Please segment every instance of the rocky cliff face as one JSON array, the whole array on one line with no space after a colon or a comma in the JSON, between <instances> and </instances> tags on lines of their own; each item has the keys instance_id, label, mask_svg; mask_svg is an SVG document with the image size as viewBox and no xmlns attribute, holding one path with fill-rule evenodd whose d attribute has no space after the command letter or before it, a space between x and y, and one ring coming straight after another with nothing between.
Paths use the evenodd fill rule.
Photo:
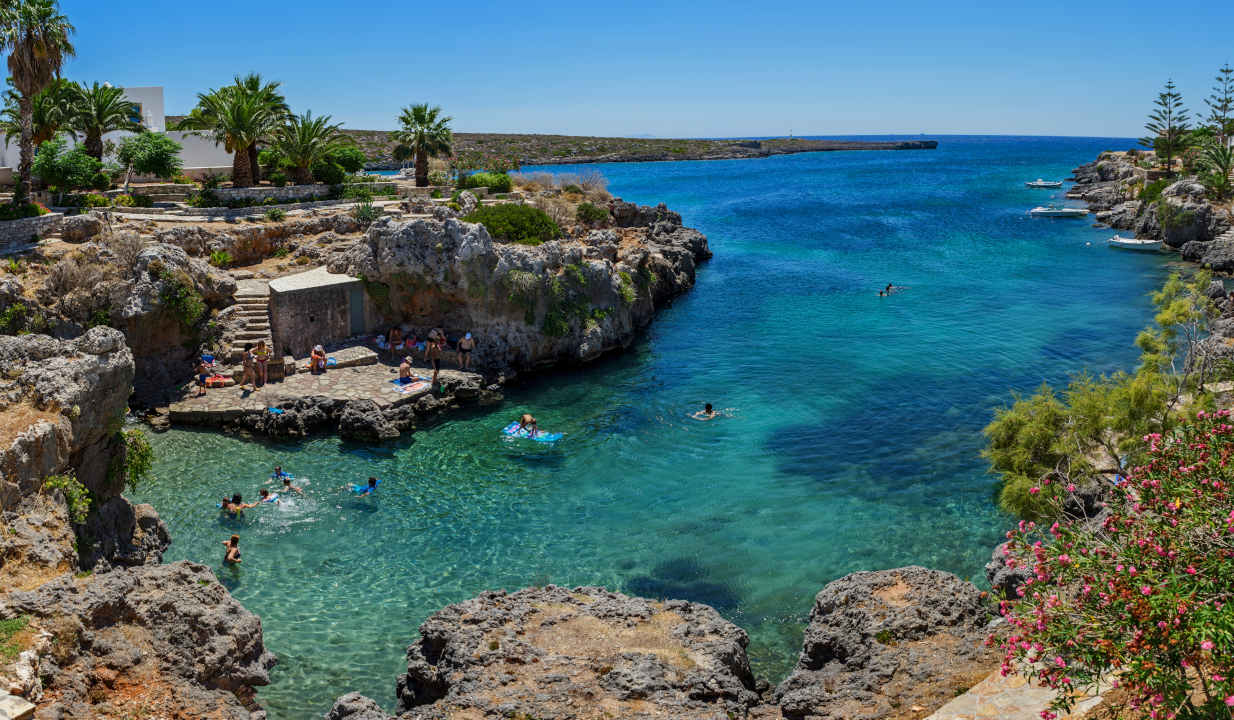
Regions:
<instances>
[{"instance_id":1,"label":"rocky cliff face","mask_svg":"<svg viewBox=\"0 0 1234 720\"><path fill-rule=\"evenodd\" d=\"M388 320L412 330L444 324L449 328L470 331L478 338L475 362L489 378L561 360L585 361L630 342L638 328L648 324L658 303L694 284L696 264L710 257L705 236L681 225L680 216L662 207L621 209L630 226L592 231L580 239L558 240L534 247L495 242L483 226L450 219L395 222L386 217L373 225L362 241L324 257L329 271L365 277L370 294Z\"/></svg>"},{"instance_id":2,"label":"rocky cliff face","mask_svg":"<svg viewBox=\"0 0 1234 720\"><path fill-rule=\"evenodd\" d=\"M881 718L902 715L909 706L924 706L929 713L954 697L955 688L969 688L999 665L998 653L984 646L985 628L992 618L977 587L948 573L912 566L895 570L855 573L828 584L816 597L797 667L774 692L785 718Z\"/></svg>"},{"instance_id":3,"label":"rocky cliff face","mask_svg":"<svg viewBox=\"0 0 1234 720\"><path fill-rule=\"evenodd\" d=\"M550 586L512 593L486 591L477 598L444 608L420 625L421 638L407 650L407 673L397 679L398 711L423 718L468 717L600 717L601 710L619 718L641 710L653 710L673 718L745 717L760 703L744 651L749 637L708 606L682 601L655 602L591 587L567 589ZM352 699L359 712L364 706Z\"/></svg>"},{"instance_id":4,"label":"rocky cliff face","mask_svg":"<svg viewBox=\"0 0 1234 720\"><path fill-rule=\"evenodd\" d=\"M1118 230L1131 231L1136 237L1160 240L1169 247L1182 248L1190 243L1197 243L1189 252L1196 258L1202 257L1210 242L1231 228L1231 218L1226 210L1214 207L1205 197L1206 189L1193 177L1181 178L1164 189L1157 200L1140 200L1139 195L1146 185L1147 171L1134 165L1121 156L1105 156L1099 160L1076 168L1073 172L1076 184L1074 188L1096 213L1095 220Z\"/></svg>"},{"instance_id":5,"label":"rocky cliff face","mask_svg":"<svg viewBox=\"0 0 1234 720\"><path fill-rule=\"evenodd\" d=\"M260 620L238 604L205 566L183 561L167 565L154 565L78 579L68 574L30 591L13 592L0 600L0 618L27 616L38 622L48 640L52 640L39 665L40 682L29 693L40 702L39 718L78 719L121 715L125 699L154 715L169 717L208 717L223 720L250 720L251 716L240 700L251 686L267 685L274 656L264 649Z\"/></svg>"}]
</instances>

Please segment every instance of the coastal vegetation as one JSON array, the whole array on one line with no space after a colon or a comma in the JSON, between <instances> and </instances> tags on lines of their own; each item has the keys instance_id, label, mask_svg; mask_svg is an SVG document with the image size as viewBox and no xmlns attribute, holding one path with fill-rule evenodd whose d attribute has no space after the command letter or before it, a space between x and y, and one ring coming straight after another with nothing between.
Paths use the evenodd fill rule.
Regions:
<instances>
[{"instance_id":1,"label":"coastal vegetation","mask_svg":"<svg viewBox=\"0 0 1234 720\"><path fill-rule=\"evenodd\" d=\"M443 115L440 106L429 107L428 103L420 103L403 108L397 120L401 128L389 134L390 139L398 145L392 150L398 160L414 159L415 167L415 183L417 187L427 187L429 183L429 159L451 154L453 146L453 135L449 125L453 118Z\"/></svg>"},{"instance_id":2,"label":"coastal vegetation","mask_svg":"<svg viewBox=\"0 0 1234 720\"><path fill-rule=\"evenodd\" d=\"M197 95L198 105L177 125L177 129L211 140L233 154L232 182L234 187L249 187L255 184L254 171L259 172L257 143L277 133L288 118L289 112L285 99L277 89L281 83L263 81L260 75L252 74L244 77L236 76L235 84Z\"/></svg>"},{"instance_id":3,"label":"coastal vegetation","mask_svg":"<svg viewBox=\"0 0 1234 720\"><path fill-rule=\"evenodd\" d=\"M534 246L561 237L562 232L560 226L543 211L530 205L510 204L481 206L463 218L463 222L472 222L484 225L492 237L520 244Z\"/></svg>"}]
</instances>

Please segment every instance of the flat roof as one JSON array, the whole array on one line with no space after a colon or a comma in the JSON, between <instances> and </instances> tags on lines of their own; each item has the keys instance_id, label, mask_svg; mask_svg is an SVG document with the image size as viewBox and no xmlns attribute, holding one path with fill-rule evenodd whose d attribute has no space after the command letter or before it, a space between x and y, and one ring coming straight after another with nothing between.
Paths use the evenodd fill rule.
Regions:
<instances>
[{"instance_id":1,"label":"flat roof","mask_svg":"<svg viewBox=\"0 0 1234 720\"><path fill-rule=\"evenodd\" d=\"M270 281L269 286L271 292L282 294L324 288L341 286L360 283L359 279L345 274L330 274L324 266L306 272L275 279Z\"/></svg>"}]
</instances>

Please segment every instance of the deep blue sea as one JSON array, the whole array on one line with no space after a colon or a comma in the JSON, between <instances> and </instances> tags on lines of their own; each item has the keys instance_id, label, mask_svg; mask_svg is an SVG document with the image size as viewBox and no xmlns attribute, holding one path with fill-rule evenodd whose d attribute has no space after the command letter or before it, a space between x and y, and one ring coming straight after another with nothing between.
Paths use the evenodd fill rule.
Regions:
<instances>
[{"instance_id":1,"label":"deep blue sea","mask_svg":"<svg viewBox=\"0 0 1234 720\"><path fill-rule=\"evenodd\" d=\"M389 444L347 443L325 433L297 442L179 429L154 437L157 477L135 499L154 503L175 538L166 560L189 559L212 565L239 601L263 619L266 646L281 660L262 696L275 719L319 717L339 694L358 689L392 709L394 682L419 625L432 612L488 588L596 584L640 595L707 602L751 633L750 655L757 673L778 683L794 663L812 600L826 583L850 572L920 564L985 583L982 567L1010 521L995 506L996 481L983 467L981 431L996 404L1086 368L1101 373L1135 366L1133 339L1151 318L1148 294L1165 279L1167 255L1109 250L1091 220L1031 219L1024 211L1062 195L1023 188L1026 179L1061 179L1102 150L1131 147L1131 139L943 137L936 151L813 153L756 160L600 165L614 193L635 203L666 203L708 236L715 258L701 266L696 288L668 304L629 350L584 367L551 370L508 390L504 404L464 412L431 429ZM219 520L213 503L226 492L254 495L275 464L310 480L306 497L249 511L243 522ZM499 429L526 410L566 437L553 446L507 440ZM221 542L235 531L242 536L243 567L221 569ZM360 498L338 487L373 475L384 478L376 497ZM707 401L725 416L706 423L689 418ZM881 299L878 290L890 283L905 289Z\"/></svg>"}]
</instances>

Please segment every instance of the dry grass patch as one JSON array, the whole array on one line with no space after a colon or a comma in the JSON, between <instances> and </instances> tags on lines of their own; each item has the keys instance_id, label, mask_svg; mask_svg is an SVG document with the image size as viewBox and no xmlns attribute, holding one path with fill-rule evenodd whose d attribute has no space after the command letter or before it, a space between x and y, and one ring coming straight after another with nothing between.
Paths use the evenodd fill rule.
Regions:
<instances>
[{"instance_id":1,"label":"dry grass patch","mask_svg":"<svg viewBox=\"0 0 1234 720\"><path fill-rule=\"evenodd\" d=\"M17 438L18 434L24 432L40 422L45 421L57 423L59 415L55 413L41 410L27 403L20 403L11 406L4 410L4 422L0 424L0 449L7 450Z\"/></svg>"},{"instance_id":2,"label":"dry grass patch","mask_svg":"<svg viewBox=\"0 0 1234 720\"><path fill-rule=\"evenodd\" d=\"M686 621L675 612L660 612L652 615L649 622L636 624L632 627L614 627L599 619L586 615L573 615L542 630L528 632L526 639L532 645L553 654L587 658L596 661L603 661L623 652L630 652L655 655L676 669L687 670L699 665L698 660L670 633ZM553 617L570 614L561 612Z\"/></svg>"}]
</instances>

